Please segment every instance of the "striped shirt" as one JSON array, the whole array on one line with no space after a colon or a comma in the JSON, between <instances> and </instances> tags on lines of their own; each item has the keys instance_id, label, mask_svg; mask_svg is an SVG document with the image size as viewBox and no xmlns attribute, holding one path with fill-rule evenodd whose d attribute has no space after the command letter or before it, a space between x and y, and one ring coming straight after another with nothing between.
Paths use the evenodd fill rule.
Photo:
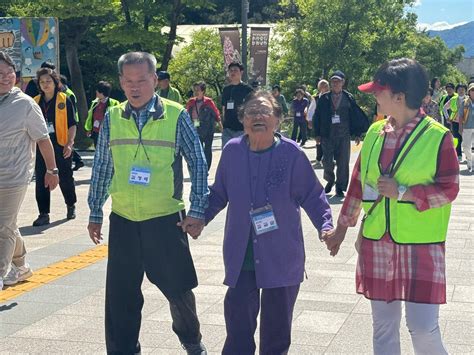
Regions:
<instances>
[{"instance_id":1,"label":"striped shirt","mask_svg":"<svg viewBox=\"0 0 474 355\"><path fill-rule=\"evenodd\" d=\"M209 191L207 181L207 166L202 147L192 122L186 110L183 110L178 118L175 148L176 154L181 154L187 162L192 184L190 198L191 205L187 216L199 219L204 219L204 213L205 209L208 205L208 199ZM111 183L114 171L111 151L109 146L110 138L110 121L109 112L107 112L104 119L98 139L93 164L91 182L88 198L88 202L90 210L89 222L94 223L103 223L103 212L102 208L109 195L109 187ZM137 112L133 110L132 115L137 125L140 132L150 117L151 113L155 112L155 105L158 97L156 94L142 111Z\"/></svg>"},{"instance_id":2,"label":"striped shirt","mask_svg":"<svg viewBox=\"0 0 474 355\"><path fill-rule=\"evenodd\" d=\"M445 253L445 243L415 245L411 244L396 244L387 233L378 241L362 238L361 251L359 255L356 273L356 291L369 299L386 301L401 300L420 303L441 304L446 302ZM440 147L437 170L433 184L427 185L417 185L410 187L417 210L422 211L432 208L439 207L451 202L456 198L459 190L459 165L454 147L452 135L447 134ZM341 225L350 226L355 226L361 211L362 191L359 156L353 171L351 183L338 220ZM385 170L401 147L407 136L414 129L424 114L421 110L420 115L400 129L385 129L386 137L380 160L382 166Z\"/></svg>"}]
</instances>

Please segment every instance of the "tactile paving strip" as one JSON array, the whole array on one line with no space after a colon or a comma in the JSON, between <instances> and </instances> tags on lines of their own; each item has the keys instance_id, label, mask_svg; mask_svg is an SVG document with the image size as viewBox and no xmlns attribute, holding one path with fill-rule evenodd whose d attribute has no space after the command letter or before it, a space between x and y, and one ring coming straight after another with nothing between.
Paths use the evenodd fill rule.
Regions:
<instances>
[{"instance_id":1,"label":"tactile paving strip","mask_svg":"<svg viewBox=\"0 0 474 355\"><path fill-rule=\"evenodd\" d=\"M34 289L42 286L50 282L91 265L107 257L107 245L100 245L77 255L71 257L38 270L33 270L33 275L27 280L12 286L6 286L0 293L0 302L10 300Z\"/></svg>"}]
</instances>

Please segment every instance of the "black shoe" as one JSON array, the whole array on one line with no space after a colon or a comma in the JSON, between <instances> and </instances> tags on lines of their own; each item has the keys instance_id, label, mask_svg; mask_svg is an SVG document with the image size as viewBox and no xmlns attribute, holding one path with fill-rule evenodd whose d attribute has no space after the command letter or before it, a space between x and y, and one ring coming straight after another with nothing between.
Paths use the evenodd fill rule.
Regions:
<instances>
[{"instance_id":1,"label":"black shoe","mask_svg":"<svg viewBox=\"0 0 474 355\"><path fill-rule=\"evenodd\" d=\"M42 226L50 224L50 221L49 214L40 214L37 219L33 222L33 226L37 227L38 226Z\"/></svg>"},{"instance_id":2,"label":"black shoe","mask_svg":"<svg viewBox=\"0 0 474 355\"><path fill-rule=\"evenodd\" d=\"M72 206L67 206L67 218L68 220L75 219L76 217L75 211L75 207L74 205Z\"/></svg>"},{"instance_id":3,"label":"black shoe","mask_svg":"<svg viewBox=\"0 0 474 355\"><path fill-rule=\"evenodd\" d=\"M81 168L85 166L83 165L85 165L83 161L82 160L77 162L76 163L73 169L71 170L75 171L79 170Z\"/></svg>"},{"instance_id":4,"label":"black shoe","mask_svg":"<svg viewBox=\"0 0 474 355\"><path fill-rule=\"evenodd\" d=\"M335 183L328 182L325 187L325 189L324 189L326 194L329 194L331 191L334 184Z\"/></svg>"},{"instance_id":5,"label":"black shoe","mask_svg":"<svg viewBox=\"0 0 474 355\"><path fill-rule=\"evenodd\" d=\"M182 346L188 355L207 355L207 351L203 343L201 341L200 343L194 344L187 344L183 343Z\"/></svg>"},{"instance_id":6,"label":"black shoe","mask_svg":"<svg viewBox=\"0 0 474 355\"><path fill-rule=\"evenodd\" d=\"M336 196L342 198L345 196L344 193L344 191L342 189L336 188Z\"/></svg>"}]
</instances>

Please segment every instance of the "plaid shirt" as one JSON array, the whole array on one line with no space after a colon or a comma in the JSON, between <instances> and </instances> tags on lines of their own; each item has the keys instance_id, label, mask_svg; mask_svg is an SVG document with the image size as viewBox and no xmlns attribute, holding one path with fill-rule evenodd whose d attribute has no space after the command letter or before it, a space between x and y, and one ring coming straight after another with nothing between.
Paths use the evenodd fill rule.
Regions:
<instances>
[{"instance_id":1,"label":"plaid shirt","mask_svg":"<svg viewBox=\"0 0 474 355\"><path fill-rule=\"evenodd\" d=\"M400 300L423 303L437 304L446 303L445 252L445 243L418 245L410 245L396 244L387 233L378 241L362 238L361 251L358 261L356 275L356 291L370 299L387 301ZM416 208L420 211L442 206L453 201L456 197L459 190L459 166L453 143L452 135L448 134L442 143L439 153L439 162L433 184L413 186L409 188L413 194ZM338 220L341 225L350 226L355 226L361 211L362 191L360 172L360 155L353 170L351 183ZM421 110L419 115L401 129L394 130L386 129L386 137L380 161L384 170L387 168L399 150L407 135L413 130L424 114ZM390 118L386 127L392 122Z\"/></svg>"},{"instance_id":2,"label":"plaid shirt","mask_svg":"<svg viewBox=\"0 0 474 355\"><path fill-rule=\"evenodd\" d=\"M190 199L191 205L188 214L188 216L200 219L204 219L204 213L205 209L208 205L208 199L209 191L207 181L207 165L199 139L187 111L183 110L178 119L175 148L177 154L182 154L187 162L192 184ZM113 175L113 164L111 151L109 146L110 138L110 119L108 111L104 118L97 144L92 171L91 183L88 198L90 213L89 221L92 223L102 223L103 219L103 213L102 208L109 195L108 191ZM157 96L155 95L149 103L146 108L138 112L132 111L132 115L140 132L150 118L150 112L154 112Z\"/></svg>"}]
</instances>

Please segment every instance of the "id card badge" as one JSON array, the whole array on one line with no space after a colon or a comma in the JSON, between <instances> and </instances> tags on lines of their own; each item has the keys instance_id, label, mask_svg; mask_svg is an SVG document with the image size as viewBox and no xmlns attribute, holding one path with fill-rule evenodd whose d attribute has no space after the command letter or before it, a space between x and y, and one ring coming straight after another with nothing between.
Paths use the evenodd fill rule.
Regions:
<instances>
[{"instance_id":1,"label":"id card badge","mask_svg":"<svg viewBox=\"0 0 474 355\"><path fill-rule=\"evenodd\" d=\"M200 121L198 120L193 120L194 127L196 128L200 127Z\"/></svg>"},{"instance_id":2,"label":"id card badge","mask_svg":"<svg viewBox=\"0 0 474 355\"><path fill-rule=\"evenodd\" d=\"M296 112L296 117L301 117L301 112Z\"/></svg>"},{"instance_id":3,"label":"id card badge","mask_svg":"<svg viewBox=\"0 0 474 355\"><path fill-rule=\"evenodd\" d=\"M379 194L378 190L374 188L370 185L365 183L363 191L363 195L362 199L365 201L374 201L378 198Z\"/></svg>"},{"instance_id":4,"label":"id card badge","mask_svg":"<svg viewBox=\"0 0 474 355\"><path fill-rule=\"evenodd\" d=\"M133 166L130 172L129 180L129 184L147 186L150 184L151 174L151 169L142 167L139 167Z\"/></svg>"},{"instance_id":5,"label":"id card badge","mask_svg":"<svg viewBox=\"0 0 474 355\"><path fill-rule=\"evenodd\" d=\"M93 127L97 129L100 128L101 122L102 121L96 120L95 120L93 124Z\"/></svg>"},{"instance_id":6,"label":"id card badge","mask_svg":"<svg viewBox=\"0 0 474 355\"><path fill-rule=\"evenodd\" d=\"M264 207L253 210L249 212L256 235L259 235L278 229L278 227L273 210L271 205L267 205Z\"/></svg>"},{"instance_id":7,"label":"id card badge","mask_svg":"<svg viewBox=\"0 0 474 355\"><path fill-rule=\"evenodd\" d=\"M227 102L226 107L228 110L233 110L234 108L234 101L231 100Z\"/></svg>"},{"instance_id":8,"label":"id card badge","mask_svg":"<svg viewBox=\"0 0 474 355\"><path fill-rule=\"evenodd\" d=\"M55 133L55 131L54 126L52 122L47 122L48 133L51 134Z\"/></svg>"},{"instance_id":9,"label":"id card badge","mask_svg":"<svg viewBox=\"0 0 474 355\"><path fill-rule=\"evenodd\" d=\"M338 114L334 114L332 117L332 124L338 124L342 121L340 121L340 116Z\"/></svg>"}]
</instances>

